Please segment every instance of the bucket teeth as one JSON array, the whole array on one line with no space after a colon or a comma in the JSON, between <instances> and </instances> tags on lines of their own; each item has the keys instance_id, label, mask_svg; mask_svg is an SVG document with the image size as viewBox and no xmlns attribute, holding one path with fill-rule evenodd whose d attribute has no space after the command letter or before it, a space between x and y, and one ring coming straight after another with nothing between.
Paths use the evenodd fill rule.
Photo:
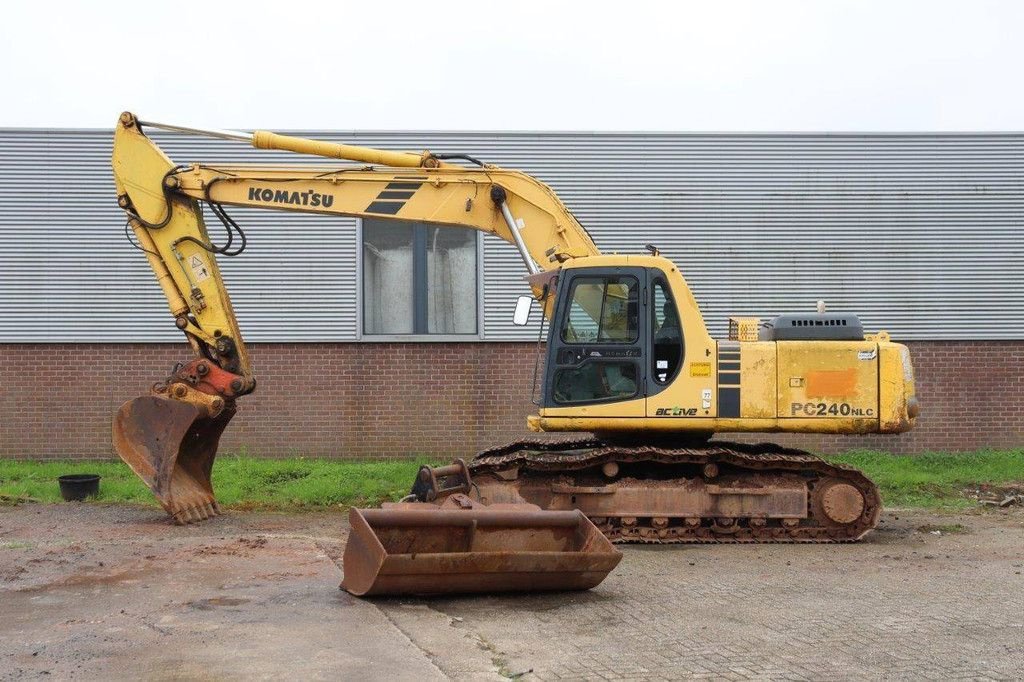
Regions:
<instances>
[{"instance_id":1,"label":"bucket teeth","mask_svg":"<svg viewBox=\"0 0 1024 682\"><path fill-rule=\"evenodd\" d=\"M171 514L175 523L179 525L185 525L202 521L210 518L219 514L215 504L211 501L203 502L175 507Z\"/></svg>"}]
</instances>

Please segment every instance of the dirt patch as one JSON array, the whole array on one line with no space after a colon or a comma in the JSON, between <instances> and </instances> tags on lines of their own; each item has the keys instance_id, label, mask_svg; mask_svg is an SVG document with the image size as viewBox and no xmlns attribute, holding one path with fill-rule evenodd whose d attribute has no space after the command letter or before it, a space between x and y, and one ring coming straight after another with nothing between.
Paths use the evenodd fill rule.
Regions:
<instances>
[{"instance_id":1,"label":"dirt patch","mask_svg":"<svg viewBox=\"0 0 1024 682\"><path fill-rule=\"evenodd\" d=\"M249 603L251 599L224 597L217 597L188 602L189 606L195 609L204 610L211 610L217 607L225 607L238 606Z\"/></svg>"},{"instance_id":2,"label":"dirt patch","mask_svg":"<svg viewBox=\"0 0 1024 682\"><path fill-rule=\"evenodd\" d=\"M926 533L938 535L945 534L960 534L969 533L970 531L966 526L960 523L947 523L941 524L929 523L917 527L917 531L921 533Z\"/></svg>"},{"instance_id":3,"label":"dirt patch","mask_svg":"<svg viewBox=\"0 0 1024 682\"><path fill-rule=\"evenodd\" d=\"M10 566L0 571L0 581L7 582L12 582L18 579L18 577L27 571L24 566L14 565L16 566Z\"/></svg>"},{"instance_id":4,"label":"dirt patch","mask_svg":"<svg viewBox=\"0 0 1024 682\"><path fill-rule=\"evenodd\" d=\"M202 556L253 556L256 550L262 549L267 543L267 539L264 537L251 538L243 537L235 540L231 543L223 545L205 545L194 550L195 554Z\"/></svg>"},{"instance_id":5,"label":"dirt patch","mask_svg":"<svg viewBox=\"0 0 1024 682\"><path fill-rule=\"evenodd\" d=\"M965 496L978 501L980 505L1004 508L1012 506L1024 506L1024 482L998 485L982 485L964 490Z\"/></svg>"}]
</instances>

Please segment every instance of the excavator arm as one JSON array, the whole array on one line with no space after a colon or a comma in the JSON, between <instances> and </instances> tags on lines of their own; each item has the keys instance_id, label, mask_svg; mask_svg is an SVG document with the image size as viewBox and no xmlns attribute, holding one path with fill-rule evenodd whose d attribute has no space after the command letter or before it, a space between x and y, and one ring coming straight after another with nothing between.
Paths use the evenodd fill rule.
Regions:
<instances>
[{"instance_id":1,"label":"excavator arm","mask_svg":"<svg viewBox=\"0 0 1024 682\"><path fill-rule=\"evenodd\" d=\"M589 235L551 189L528 174L481 164L474 168L452 165L427 152L416 154L384 151L260 132L250 135L217 131L213 134L251 140L253 146L362 162L383 163L398 167L299 168L275 166L175 165L142 130L142 125L132 114L123 114L115 133L113 164L119 204L129 214L129 225L154 270L177 324L193 343L222 358L221 367L251 379L251 368L216 260L217 255L237 255L244 246L244 236L222 206L241 206L322 214L394 219L481 230L517 246L529 274L557 268L564 260L600 254ZM212 242L199 207L198 201L207 202L226 227L229 241L219 246Z\"/></svg>"},{"instance_id":2,"label":"excavator arm","mask_svg":"<svg viewBox=\"0 0 1024 682\"><path fill-rule=\"evenodd\" d=\"M269 132L208 131L143 122L127 111L116 126L112 161L119 206L125 210L134 245L144 252L165 296L177 327L184 332L197 357L179 366L147 396L125 403L114 418L114 448L150 487L177 522L190 522L217 513L210 477L219 437L235 412L235 400L255 389L253 369L216 258L240 254L247 238L225 207L241 206L322 214L394 219L481 230L517 246L538 296L545 271L557 269L564 260L600 255L589 235L549 187L527 174L483 164L469 157L460 157L474 166L449 164L450 157L378 150L274 134ZM255 165L235 166L203 164L177 165L144 133L143 127L158 127L248 142L255 147L341 159L360 165L326 168ZM216 244L204 221L199 202L206 202L228 235Z\"/></svg>"}]
</instances>

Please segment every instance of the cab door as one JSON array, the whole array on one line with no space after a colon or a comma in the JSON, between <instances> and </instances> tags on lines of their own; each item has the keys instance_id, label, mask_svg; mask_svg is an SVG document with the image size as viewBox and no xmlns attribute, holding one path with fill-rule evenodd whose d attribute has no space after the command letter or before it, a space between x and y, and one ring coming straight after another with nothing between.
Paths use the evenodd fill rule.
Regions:
<instances>
[{"instance_id":1,"label":"cab door","mask_svg":"<svg viewBox=\"0 0 1024 682\"><path fill-rule=\"evenodd\" d=\"M552 409L588 407L567 411L571 414L585 413L592 416L641 417L645 415L647 326L647 274L645 269L633 267L571 269L565 272L558 284L559 298L549 340L545 377L544 406L549 415Z\"/></svg>"}]
</instances>

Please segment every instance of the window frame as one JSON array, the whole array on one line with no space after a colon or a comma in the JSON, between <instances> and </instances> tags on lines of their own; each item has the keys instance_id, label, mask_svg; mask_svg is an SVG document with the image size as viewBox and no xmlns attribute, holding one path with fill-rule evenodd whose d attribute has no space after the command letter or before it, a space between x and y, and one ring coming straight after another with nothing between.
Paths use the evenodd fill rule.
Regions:
<instances>
[{"instance_id":1,"label":"window frame","mask_svg":"<svg viewBox=\"0 0 1024 682\"><path fill-rule=\"evenodd\" d=\"M483 270L484 246L481 231L468 226L462 229L472 230L476 241L476 292L477 296L476 317L477 333L461 334L432 334L428 333L394 334L372 334L366 332L364 314L365 310L364 267L364 218L356 218L356 270L355 283L356 289L357 341L373 342L479 342L484 341L484 277ZM444 228L449 226L434 225L420 221L407 221L385 218L374 218L373 220L411 223L415 225L435 226Z\"/></svg>"}]
</instances>

